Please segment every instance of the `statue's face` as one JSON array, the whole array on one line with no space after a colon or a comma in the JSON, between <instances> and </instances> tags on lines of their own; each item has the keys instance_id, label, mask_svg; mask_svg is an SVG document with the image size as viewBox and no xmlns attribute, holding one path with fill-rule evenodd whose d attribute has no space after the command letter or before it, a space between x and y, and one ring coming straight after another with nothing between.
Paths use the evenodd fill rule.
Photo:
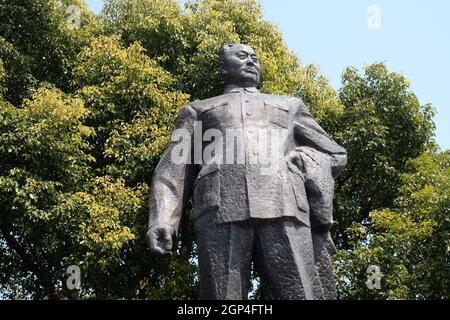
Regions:
<instances>
[{"instance_id":1,"label":"statue's face","mask_svg":"<svg viewBox=\"0 0 450 320\"><path fill-rule=\"evenodd\" d=\"M244 45L234 45L226 50L220 68L223 77L226 84L245 85L257 86L259 84L261 67L260 66L259 61L255 52L251 47Z\"/></svg>"}]
</instances>

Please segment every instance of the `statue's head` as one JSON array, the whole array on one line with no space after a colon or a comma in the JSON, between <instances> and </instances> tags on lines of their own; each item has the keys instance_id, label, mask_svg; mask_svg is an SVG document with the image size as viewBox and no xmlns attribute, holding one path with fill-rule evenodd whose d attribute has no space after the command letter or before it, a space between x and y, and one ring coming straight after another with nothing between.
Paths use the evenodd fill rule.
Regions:
<instances>
[{"instance_id":1,"label":"statue's head","mask_svg":"<svg viewBox=\"0 0 450 320\"><path fill-rule=\"evenodd\" d=\"M219 69L225 84L232 84L245 87L256 87L259 85L261 68L256 53L250 46L242 44L226 44L221 47L219 54L219 59L220 65Z\"/></svg>"}]
</instances>

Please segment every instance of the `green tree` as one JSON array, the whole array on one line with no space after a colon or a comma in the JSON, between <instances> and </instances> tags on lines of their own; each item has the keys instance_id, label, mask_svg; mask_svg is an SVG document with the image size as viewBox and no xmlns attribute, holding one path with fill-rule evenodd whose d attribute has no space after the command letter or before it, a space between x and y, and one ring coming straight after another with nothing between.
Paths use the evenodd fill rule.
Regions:
<instances>
[{"instance_id":1,"label":"green tree","mask_svg":"<svg viewBox=\"0 0 450 320\"><path fill-rule=\"evenodd\" d=\"M434 109L430 104L420 105L417 96L410 90L410 81L402 75L394 72L389 72L384 64L377 63L366 66L362 75L354 68L347 68L344 72L342 78L343 85L339 93L340 100L344 106L343 112L334 117L335 125L330 127L335 138L348 150L348 164L342 175L338 178L334 214L338 224L335 230L335 238L339 248L348 249L348 235L345 230L354 222L370 223L369 214L372 210L390 207L398 195L401 174L407 172L406 164L408 160L416 158L429 149L434 149Z\"/></svg>"},{"instance_id":2,"label":"green tree","mask_svg":"<svg viewBox=\"0 0 450 320\"><path fill-rule=\"evenodd\" d=\"M75 68L73 82L74 94L65 94L54 88L40 88L18 108L6 102L0 113L2 138L0 191L3 210L0 222L3 239L2 246L2 290L11 297L56 298L60 297L131 298L139 296L143 281L155 288L163 287L165 292L173 297L172 287L178 297L192 297L196 294L188 292L195 282L178 281L172 285L172 276L181 278L182 273L172 270L182 270L189 275L191 271L184 261L174 263L162 258L151 258L146 250L144 239L148 208L147 204L148 184L151 174L151 167L167 140L174 117L181 105L187 102L187 95L169 90L171 77L144 53L143 49L137 44L124 49L112 38L100 37L81 52ZM79 265L82 271L83 290L74 293L67 291L63 281L65 270L69 265ZM154 293L152 297L166 297L161 295Z\"/></svg>"},{"instance_id":3,"label":"green tree","mask_svg":"<svg viewBox=\"0 0 450 320\"><path fill-rule=\"evenodd\" d=\"M6 94L9 100L16 105L21 103L22 98L31 98L31 89L37 89L37 83L42 81L51 83L62 89L68 89L71 74L71 70L76 57L81 48L90 42L95 31L99 26L97 17L90 12L83 0L38 0L17 2L13 0L0 0L0 58L4 59L7 77L6 81L8 90ZM74 28L68 23L69 15L66 11L69 5L77 6L80 10L80 29Z\"/></svg>"},{"instance_id":4,"label":"green tree","mask_svg":"<svg viewBox=\"0 0 450 320\"><path fill-rule=\"evenodd\" d=\"M15 296L15 286L27 293L33 293L37 296L55 296L54 277L55 268L62 262L59 258L63 248L70 244L64 240L72 235L68 233L70 222L52 211L54 207L66 193L81 185L91 177L89 165L94 159L87 153L90 147L83 139L93 133L91 129L83 125L82 121L87 113L82 101L67 95L54 88L42 88L34 93L32 100L25 99L20 109L7 102L2 103L0 111L0 157L1 161L0 174L0 202L2 210L0 217L0 229L2 236L1 255L2 285Z\"/></svg>"},{"instance_id":5,"label":"green tree","mask_svg":"<svg viewBox=\"0 0 450 320\"><path fill-rule=\"evenodd\" d=\"M371 226L355 223L348 229L350 249L340 251L336 259L337 272L341 298L348 299L449 299L450 289L449 281L450 273L450 151L436 153L427 153L414 160L408 161L407 166L409 172L402 175L399 195L391 208L372 211L370 215ZM382 274L380 290L369 290L366 285L367 277L366 270L369 265L378 265Z\"/></svg>"}]
</instances>

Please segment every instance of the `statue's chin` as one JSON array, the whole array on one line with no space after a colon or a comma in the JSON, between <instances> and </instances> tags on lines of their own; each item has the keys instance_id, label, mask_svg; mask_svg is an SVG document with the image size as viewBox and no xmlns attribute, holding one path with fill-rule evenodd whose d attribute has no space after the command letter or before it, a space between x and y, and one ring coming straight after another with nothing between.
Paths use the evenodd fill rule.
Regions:
<instances>
[{"instance_id":1,"label":"statue's chin","mask_svg":"<svg viewBox=\"0 0 450 320\"><path fill-rule=\"evenodd\" d=\"M229 77L225 76L224 79L225 84L234 85L242 87L257 87L259 84L259 79L258 75L249 72L245 72L238 75L234 75L233 77Z\"/></svg>"}]
</instances>

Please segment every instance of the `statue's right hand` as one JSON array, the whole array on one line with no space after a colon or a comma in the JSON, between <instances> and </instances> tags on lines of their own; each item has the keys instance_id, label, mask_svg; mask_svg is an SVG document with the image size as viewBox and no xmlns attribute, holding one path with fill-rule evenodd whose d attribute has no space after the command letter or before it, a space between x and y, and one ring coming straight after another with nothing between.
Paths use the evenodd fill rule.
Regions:
<instances>
[{"instance_id":1,"label":"statue's right hand","mask_svg":"<svg viewBox=\"0 0 450 320\"><path fill-rule=\"evenodd\" d=\"M146 236L146 240L149 246L150 250L154 253L162 255L171 254L173 246L173 238L175 234L175 231L173 227L169 225L153 225L148 231Z\"/></svg>"}]
</instances>

